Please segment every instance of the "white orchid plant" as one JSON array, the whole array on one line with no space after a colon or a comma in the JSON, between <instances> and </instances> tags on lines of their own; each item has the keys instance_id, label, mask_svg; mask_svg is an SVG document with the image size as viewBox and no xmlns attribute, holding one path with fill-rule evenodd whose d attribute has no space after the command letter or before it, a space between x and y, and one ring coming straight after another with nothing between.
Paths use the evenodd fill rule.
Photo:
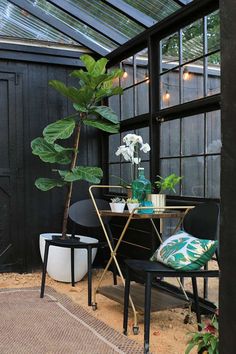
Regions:
<instances>
[{"instance_id":1,"label":"white orchid plant","mask_svg":"<svg viewBox=\"0 0 236 354\"><path fill-rule=\"evenodd\" d=\"M140 152L147 153L151 150L150 146L148 143L144 143L142 138L140 135L132 134L128 134L124 136L123 140L124 144L118 147L117 151L115 152L116 156L120 156L121 154L125 160L126 161L131 162L131 183L136 177L137 179L137 174L138 168L141 162ZM121 180L122 184L127 187L131 184L127 182L122 179Z\"/></svg>"}]
</instances>

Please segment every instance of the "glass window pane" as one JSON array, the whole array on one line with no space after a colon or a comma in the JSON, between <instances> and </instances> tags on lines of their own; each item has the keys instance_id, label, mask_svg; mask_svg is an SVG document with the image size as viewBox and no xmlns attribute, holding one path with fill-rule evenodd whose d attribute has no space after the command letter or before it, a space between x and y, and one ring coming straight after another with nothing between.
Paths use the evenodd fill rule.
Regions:
<instances>
[{"instance_id":1,"label":"glass window pane","mask_svg":"<svg viewBox=\"0 0 236 354\"><path fill-rule=\"evenodd\" d=\"M204 89L203 68L203 62L198 61L190 64L184 67L182 73L182 85L183 89L182 100L183 103L197 99L202 98L204 94Z\"/></svg>"},{"instance_id":2,"label":"glass window pane","mask_svg":"<svg viewBox=\"0 0 236 354\"><path fill-rule=\"evenodd\" d=\"M20 39L41 41L52 42L56 43L80 46L79 44L60 32L46 24L42 21L31 15L27 12L10 3L6 0L1 0L0 5L1 20L0 31L0 35L3 36L18 38Z\"/></svg>"},{"instance_id":3,"label":"glass window pane","mask_svg":"<svg viewBox=\"0 0 236 354\"><path fill-rule=\"evenodd\" d=\"M214 51L220 49L220 21L219 10L217 10L217 11L211 14L207 17L207 40L208 52Z\"/></svg>"},{"instance_id":4,"label":"glass window pane","mask_svg":"<svg viewBox=\"0 0 236 354\"><path fill-rule=\"evenodd\" d=\"M201 114L200 115L190 116L192 117L187 117L182 119L182 155L203 154L204 152L204 116L205 115Z\"/></svg>"},{"instance_id":5,"label":"glass window pane","mask_svg":"<svg viewBox=\"0 0 236 354\"><path fill-rule=\"evenodd\" d=\"M148 50L146 47L145 49L136 54L135 55L135 78L135 83L137 83L141 81L147 80L149 79L148 64Z\"/></svg>"},{"instance_id":6,"label":"glass window pane","mask_svg":"<svg viewBox=\"0 0 236 354\"><path fill-rule=\"evenodd\" d=\"M148 143L150 146L150 140L149 127L144 127L146 128L137 129L135 133L139 135L143 138L143 143ZM150 153L148 152L146 153L142 152L140 153L141 161L148 160L150 159Z\"/></svg>"},{"instance_id":7,"label":"glass window pane","mask_svg":"<svg viewBox=\"0 0 236 354\"><path fill-rule=\"evenodd\" d=\"M161 66L161 72L167 70L168 70L179 65L179 33L175 33L163 39L161 42L162 61Z\"/></svg>"},{"instance_id":8,"label":"glass window pane","mask_svg":"<svg viewBox=\"0 0 236 354\"><path fill-rule=\"evenodd\" d=\"M134 66L133 57L132 57L125 59L122 63L122 68L124 72L123 76L121 79L121 87L124 88L128 87L134 84Z\"/></svg>"},{"instance_id":9,"label":"glass window pane","mask_svg":"<svg viewBox=\"0 0 236 354\"><path fill-rule=\"evenodd\" d=\"M161 76L161 108L166 108L180 103L179 84L179 68L177 69L169 72L162 75Z\"/></svg>"},{"instance_id":10,"label":"glass window pane","mask_svg":"<svg viewBox=\"0 0 236 354\"><path fill-rule=\"evenodd\" d=\"M182 51L183 63L203 55L203 23L202 19L201 19L184 28L182 31Z\"/></svg>"},{"instance_id":11,"label":"glass window pane","mask_svg":"<svg viewBox=\"0 0 236 354\"><path fill-rule=\"evenodd\" d=\"M222 144L221 141L221 113L218 109L218 111L214 111L212 112L206 113L206 126L207 130L206 135L206 152L209 153L220 153Z\"/></svg>"},{"instance_id":12,"label":"glass window pane","mask_svg":"<svg viewBox=\"0 0 236 354\"><path fill-rule=\"evenodd\" d=\"M94 19L99 21L105 24L109 27L119 32L123 35L128 39L133 37L140 33L144 28L128 17L124 14L110 6L102 1L98 0L68 0L66 1L77 7L78 11L82 10L86 12L90 16L94 17Z\"/></svg>"},{"instance_id":13,"label":"glass window pane","mask_svg":"<svg viewBox=\"0 0 236 354\"><path fill-rule=\"evenodd\" d=\"M121 166L121 177L126 184L131 184L131 183L133 179L133 173L131 169L132 167L131 163L127 162L128 163L122 163Z\"/></svg>"},{"instance_id":14,"label":"glass window pane","mask_svg":"<svg viewBox=\"0 0 236 354\"><path fill-rule=\"evenodd\" d=\"M184 196L203 197L204 195L204 157L198 157L184 158L181 160L182 166L182 171L181 175L183 176L182 183L182 195Z\"/></svg>"},{"instance_id":15,"label":"glass window pane","mask_svg":"<svg viewBox=\"0 0 236 354\"><path fill-rule=\"evenodd\" d=\"M109 185L119 185L120 183L120 164L110 164L109 167ZM116 188L110 188L109 190L110 192L119 193L122 191Z\"/></svg>"},{"instance_id":16,"label":"glass window pane","mask_svg":"<svg viewBox=\"0 0 236 354\"><path fill-rule=\"evenodd\" d=\"M175 156L179 156L180 154L180 119L175 119L177 120L168 121L161 124L160 135L160 156L162 157Z\"/></svg>"},{"instance_id":17,"label":"glass window pane","mask_svg":"<svg viewBox=\"0 0 236 354\"><path fill-rule=\"evenodd\" d=\"M119 121L120 119L120 96L118 95L117 95L110 97L108 100L108 104L111 109L117 114Z\"/></svg>"},{"instance_id":18,"label":"glass window pane","mask_svg":"<svg viewBox=\"0 0 236 354\"><path fill-rule=\"evenodd\" d=\"M219 198L220 196L220 156L207 156L206 161L206 197L211 198Z\"/></svg>"},{"instance_id":19,"label":"glass window pane","mask_svg":"<svg viewBox=\"0 0 236 354\"><path fill-rule=\"evenodd\" d=\"M216 53L211 55L207 57L207 95L213 95L221 92L221 76L220 57L220 51Z\"/></svg>"},{"instance_id":20,"label":"glass window pane","mask_svg":"<svg viewBox=\"0 0 236 354\"><path fill-rule=\"evenodd\" d=\"M180 174L180 159L176 158L172 158L174 159L161 159L161 163L160 167L161 175L163 178L169 175L174 173L179 176ZM179 195L180 193L180 184L178 184L175 189L176 191L176 195ZM168 191L167 194L170 195L175 195L175 193L171 191Z\"/></svg>"},{"instance_id":21,"label":"glass window pane","mask_svg":"<svg viewBox=\"0 0 236 354\"><path fill-rule=\"evenodd\" d=\"M120 134L111 134L113 135L109 135L109 162L119 162L120 160L120 156L116 156L115 152L116 152L118 148L121 144L120 143Z\"/></svg>"},{"instance_id":22,"label":"glass window pane","mask_svg":"<svg viewBox=\"0 0 236 354\"><path fill-rule=\"evenodd\" d=\"M135 87L136 97L136 114L139 115L144 114L149 112L149 84L148 82L144 82L144 83L139 84Z\"/></svg>"},{"instance_id":23,"label":"glass window pane","mask_svg":"<svg viewBox=\"0 0 236 354\"><path fill-rule=\"evenodd\" d=\"M86 37L91 39L93 41L110 51L111 50L116 48L117 46L114 42L96 31L87 25L73 17L61 10L57 7L49 3L45 0L26 0L34 6L39 8L47 14L50 13L50 15L61 21L62 23L67 25L70 28L77 31Z\"/></svg>"},{"instance_id":24,"label":"glass window pane","mask_svg":"<svg viewBox=\"0 0 236 354\"><path fill-rule=\"evenodd\" d=\"M162 20L163 19L179 9L181 6L174 1L172 0L167 0L169 1L163 0L151 0L147 1L139 0L124 0L125 2L134 7L140 11L158 21Z\"/></svg>"},{"instance_id":25,"label":"glass window pane","mask_svg":"<svg viewBox=\"0 0 236 354\"><path fill-rule=\"evenodd\" d=\"M121 97L121 120L127 119L133 117L134 117L134 89L133 87L125 90L124 90L123 94Z\"/></svg>"}]
</instances>

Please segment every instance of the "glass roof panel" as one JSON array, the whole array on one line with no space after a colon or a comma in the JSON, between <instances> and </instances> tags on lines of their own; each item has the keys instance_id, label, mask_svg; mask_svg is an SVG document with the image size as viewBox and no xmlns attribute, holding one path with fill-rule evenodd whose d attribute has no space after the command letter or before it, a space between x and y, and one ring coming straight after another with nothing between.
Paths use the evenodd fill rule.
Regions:
<instances>
[{"instance_id":1,"label":"glass roof panel","mask_svg":"<svg viewBox=\"0 0 236 354\"><path fill-rule=\"evenodd\" d=\"M55 6L49 3L45 0L28 0L26 1L30 3L37 7L38 7L46 13L50 13L49 14L62 22L72 29L77 31L92 41L96 43L102 47L110 51L116 48L117 46L114 42L108 39L104 36L91 28L85 24L84 24L73 17L69 15Z\"/></svg>"},{"instance_id":2,"label":"glass roof panel","mask_svg":"<svg viewBox=\"0 0 236 354\"><path fill-rule=\"evenodd\" d=\"M177 4L174 0L150 0L146 1L140 0L125 0L123 1L130 5L147 15L158 21L160 21L174 12L181 8L181 6Z\"/></svg>"},{"instance_id":3,"label":"glass roof panel","mask_svg":"<svg viewBox=\"0 0 236 354\"><path fill-rule=\"evenodd\" d=\"M61 43L71 45L75 45L80 46L79 44L43 22L31 15L27 12L10 3L6 0L0 0L0 36L17 38L18 39L45 41L57 43Z\"/></svg>"},{"instance_id":4,"label":"glass roof panel","mask_svg":"<svg viewBox=\"0 0 236 354\"><path fill-rule=\"evenodd\" d=\"M100 21L123 35L128 39L132 38L144 30L144 27L138 24L134 21L130 19L125 15L106 4L100 0L67 0L68 3L75 5L78 9L82 9L86 12L96 20Z\"/></svg>"}]
</instances>

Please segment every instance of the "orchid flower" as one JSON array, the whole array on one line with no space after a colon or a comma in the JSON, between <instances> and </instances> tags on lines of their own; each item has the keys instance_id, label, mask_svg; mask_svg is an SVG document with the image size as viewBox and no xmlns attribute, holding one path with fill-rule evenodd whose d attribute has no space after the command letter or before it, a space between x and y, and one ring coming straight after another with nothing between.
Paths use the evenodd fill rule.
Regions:
<instances>
[{"instance_id":1,"label":"orchid flower","mask_svg":"<svg viewBox=\"0 0 236 354\"><path fill-rule=\"evenodd\" d=\"M116 152L116 156L120 156L120 155L125 159L123 160L131 162L131 179L135 179L136 178L137 170L138 166L141 162L140 152L147 153L151 150L150 146L148 143L144 143L142 138L140 135L132 134L128 133L130 134L125 135L123 139L124 145L119 146Z\"/></svg>"}]
</instances>

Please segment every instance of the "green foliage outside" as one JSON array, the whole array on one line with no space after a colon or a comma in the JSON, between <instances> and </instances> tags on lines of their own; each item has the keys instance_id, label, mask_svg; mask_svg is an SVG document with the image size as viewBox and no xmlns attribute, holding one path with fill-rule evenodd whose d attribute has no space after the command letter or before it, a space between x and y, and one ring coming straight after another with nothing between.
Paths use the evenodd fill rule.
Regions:
<instances>
[{"instance_id":1,"label":"green foliage outside","mask_svg":"<svg viewBox=\"0 0 236 354\"><path fill-rule=\"evenodd\" d=\"M182 37L183 55L183 60L187 61L203 55L203 23L201 20L193 23L186 28L183 29ZM207 16L207 42L208 52L214 51L220 49L220 21L219 12L217 11ZM165 39L162 42L162 53L164 57L171 58L179 58L179 36L175 34ZM212 64L220 64L220 56L219 52L213 54L208 57L208 62Z\"/></svg>"},{"instance_id":2,"label":"green foliage outside","mask_svg":"<svg viewBox=\"0 0 236 354\"><path fill-rule=\"evenodd\" d=\"M175 193L176 193L175 187L177 183L178 184L183 177L179 177L174 173L164 178L158 175L159 180L155 182L154 182L159 191L160 194L167 190L172 191Z\"/></svg>"},{"instance_id":3,"label":"green foliage outside","mask_svg":"<svg viewBox=\"0 0 236 354\"><path fill-rule=\"evenodd\" d=\"M82 55L81 59L87 70L80 69L72 72L71 76L78 79L78 87L73 87L67 86L62 82L57 80L53 80L49 82L52 87L73 102L73 106L75 110L75 114L63 118L45 127L42 137L35 138L31 143L32 153L40 158L43 162L51 164L56 164L56 168L52 169L53 174L53 178L49 178L39 177L35 182L36 187L42 191L47 191L55 187L60 187L67 186L68 190L65 206L63 229L63 235L65 236L73 182L83 180L95 184L100 183L103 173L100 167L78 166L77 162L80 134L82 125L91 126L109 133L119 133L119 127L118 117L112 109L99 103L104 99L118 94L122 94L122 88L113 86L114 79L121 77L124 72L120 69L116 69L106 74L106 66L108 61L105 57L95 61L90 55ZM73 145L69 147L62 146L60 142L68 139L73 136ZM63 168L64 164L68 166Z\"/></svg>"}]
</instances>

